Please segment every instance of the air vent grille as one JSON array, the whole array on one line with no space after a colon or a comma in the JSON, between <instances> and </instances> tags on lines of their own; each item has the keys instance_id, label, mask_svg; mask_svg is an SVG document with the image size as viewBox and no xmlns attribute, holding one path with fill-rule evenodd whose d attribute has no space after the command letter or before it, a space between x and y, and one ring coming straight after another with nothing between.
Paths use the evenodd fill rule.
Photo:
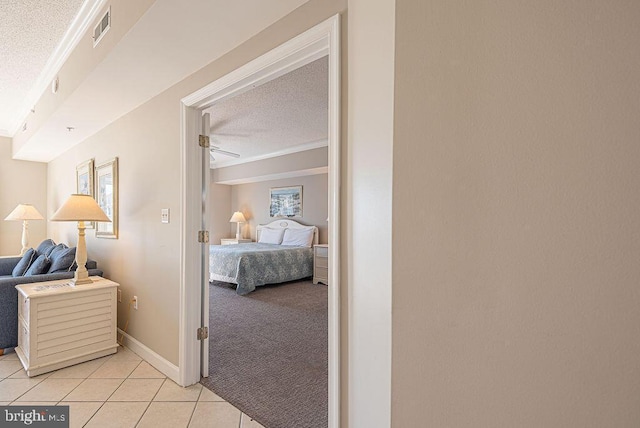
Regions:
<instances>
[{"instance_id":1,"label":"air vent grille","mask_svg":"<svg viewBox=\"0 0 640 428\"><path fill-rule=\"evenodd\" d=\"M94 44L93 42L94 47L97 45L104 35L109 29L111 26L110 7L105 14L95 27L94 29L93 36Z\"/></svg>"}]
</instances>

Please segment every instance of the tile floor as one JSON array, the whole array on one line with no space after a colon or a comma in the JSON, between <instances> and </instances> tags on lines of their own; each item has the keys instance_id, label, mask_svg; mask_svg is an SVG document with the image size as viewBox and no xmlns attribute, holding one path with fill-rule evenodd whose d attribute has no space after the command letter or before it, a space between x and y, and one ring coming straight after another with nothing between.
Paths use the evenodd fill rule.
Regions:
<instances>
[{"instance_id":1,"label":"tile floor","mask_svg":"<svg viewBox=\"0 0 640 428\"><path fill-rule=\"evenodd\" d=\"M0 405L70 405L70 427L107 428L148 427L263 428L262 426L212 392L198 384L185 388L180 387L127 348L120 347L116 354L30 378L27 377L15 353L0 356Z\"/></svg>"}]
</instances>

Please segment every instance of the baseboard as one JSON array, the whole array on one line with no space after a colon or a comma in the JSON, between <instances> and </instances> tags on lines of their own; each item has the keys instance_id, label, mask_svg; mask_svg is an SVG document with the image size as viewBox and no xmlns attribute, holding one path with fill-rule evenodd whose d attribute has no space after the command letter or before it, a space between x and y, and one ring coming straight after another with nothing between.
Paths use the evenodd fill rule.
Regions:
<instances>
[{"instance_id":1,"label":"baseboard","mask_svg":"<svg viewBox=\"0 0 640 428\"><path fill-rule=\"evenodd\" d=\"M155 368L164 374L176 383L179 384L179 368L143 344L120 329L118 329L118 334L123 335L126 339L125 343L127 347L141 357Z\"/></svg>"}]
</instances>

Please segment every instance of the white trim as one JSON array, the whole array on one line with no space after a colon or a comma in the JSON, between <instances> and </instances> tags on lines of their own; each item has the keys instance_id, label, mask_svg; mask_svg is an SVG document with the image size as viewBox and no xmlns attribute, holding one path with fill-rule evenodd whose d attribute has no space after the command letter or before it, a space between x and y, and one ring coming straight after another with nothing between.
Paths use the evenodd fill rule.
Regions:
<instances>
[{"instance_id":1,"label":"white trim","mask_svg":"<svg viewBox=\"0 0 640 428\"><path fill-rule=\"evenodd\" d=\"M50 86L52 81L55 77L88 29L106 4L108 0L85 0L77 14L74 18L59 44L57 45L42 71L31 89L17 110L10 123L9 130L12 136L15 135L28 116L34 105L38 102L42 95Z\"/></svg>"},{"instance_id":2,"label":"white trim","mask_svg":"<svg viewBox=\"0 0 640 428\"><path fill-rule=\"evenodd\" d=\"M200 378L200 344L195 333L200 326L200 245L197 241L197 232L200 228L201 220L201 207L199 203L202 197L201 191L200 172L201 167L199 157L201 150L197 143L202 120L201 111L183 104L181 116L181 197L180 252L181 256L180 269L179 343L179 384L184 387L198 382Z\"/></svg>"},{"instance_id":3,"label":"white trim","mask_svg":"<svg viewBox=\"0 0 640 428\"><path fill-rule=\"evenodd\" d=\"M201 110L217 102L250 89L254 86L268 81L329 54L329 177L329 264L330 268L328 346L329 373L328 380L328 428L337 428L340 424L340 265L340 154L341 150L340 133L340 15L336 15L312 28L181 100L182 147L181 184L182 195L181 202L182 223L181 227L180 326L180 357L179 362L181 386L199 381L199 345L190 337L195 336L194 323L199 321L200 301L199 279L194 277L193 273L199 273L198 245L194 237L200 223L200 204L202 195L198 194L200 174L197 140L198 121Z\"/></svg>"},{"instance_id":4,"label":"white trim","mask_svg":"<svg viewBox=\"0 0 640 428\"><path fill-rule=\"evenodd\" d=\"M216 184L235 185L253 183L275 180L290 178L294 178L314 175L327 174L329 170L328 167L320 167L316 168L313 168L280 173L275 173L266 175L249 177L222 181L215 181Z\"/></svg>"},{"instance_id":5,"label":"white trim","mask_svg":"<svg viewBox=\"0 0 640 428\"><path fill-rule=\"evenodd\" d=\"M178 367L143 344L134 338L118 328L118 334L123 335L126 339L126 347L128 348L165 375L178 384L179 376L179 372Z\"/></svg>"},{"instance_id":6,"label":"white trim","mask_svg":"<svg viewBox=\"0 0 640 428\"><path fill-rule=\"evenodd\" d=\"M247 163L281 156L306 151L328 146L328 139L324 139L318 141L296 145L280 150L261 155L259 155L243 158L235 158L227 160L216 161L211 164L211 169L220 168Z\"/></svg>"}]
</instances>

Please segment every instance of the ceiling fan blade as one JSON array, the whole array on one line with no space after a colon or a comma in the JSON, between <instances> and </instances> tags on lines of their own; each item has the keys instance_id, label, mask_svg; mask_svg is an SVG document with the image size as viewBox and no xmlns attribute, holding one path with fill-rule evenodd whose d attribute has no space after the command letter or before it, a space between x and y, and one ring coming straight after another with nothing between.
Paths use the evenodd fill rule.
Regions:
<instances>
[{"instance_id":1,"label":"ceiling fan blade","mask_svg":"<svg viewBox=\"0 0 640 428\"><path fill-rule=\"evenodd\" d=\"M228 156L236 158L239 158L240 156L239 154L223 150L213 146L210 149L211 152L215 152Z\"/></svg>"}]
</instances>

